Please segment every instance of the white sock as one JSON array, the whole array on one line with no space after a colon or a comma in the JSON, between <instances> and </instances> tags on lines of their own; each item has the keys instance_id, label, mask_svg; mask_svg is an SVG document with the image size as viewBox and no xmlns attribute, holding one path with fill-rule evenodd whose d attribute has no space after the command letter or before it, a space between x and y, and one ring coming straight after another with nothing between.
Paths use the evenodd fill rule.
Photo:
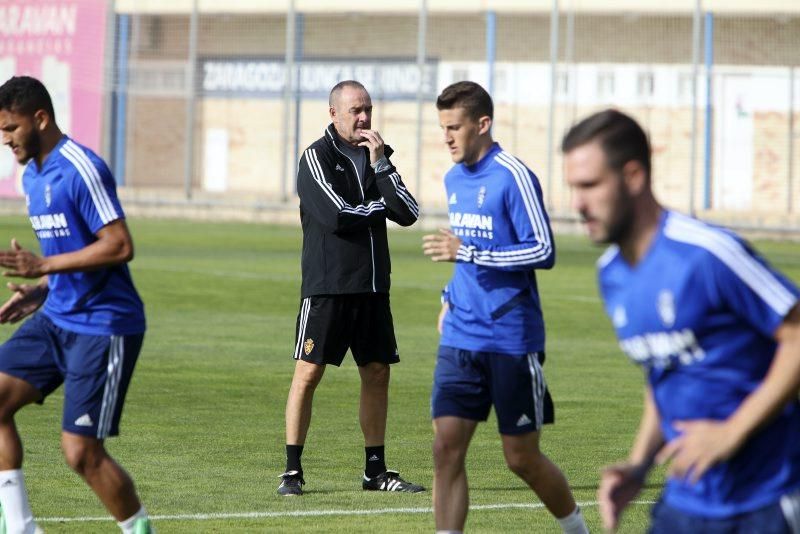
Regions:
<instances>
[{"instance_id":1,"label":"white sock","mask_svg":"<svg viewBox=\"0 0 800 534\"><path fill-rule=\"evenodd\" d=\"M133 534L136 521L141 518L148 518L147 513L143 505L134 515L125 520L121 521L117 523L120 528L124 534Z\"/></svg>"},{"instance_id":2,"label":"white sock","mask_svg":"<svg viewBox=\"0 0 800 534\"><path fill-rule=\"evenodd\" d=\"M572 513L565 517L557 520L565 534L590 534L584 519L581 513L580 508L576 506L576 508Z\"/></svg>"},{"instance_id":3,"label":"white sock","mask_svg":"<svg viewBox=\"0 0 800 534\"><path fill-rule=\"evenodd\" d=\"M0 502L6 524L8 534L34 534L36 529L26 490L23 473L21 469L0 471Z\"/></svg>"}]
</instances>

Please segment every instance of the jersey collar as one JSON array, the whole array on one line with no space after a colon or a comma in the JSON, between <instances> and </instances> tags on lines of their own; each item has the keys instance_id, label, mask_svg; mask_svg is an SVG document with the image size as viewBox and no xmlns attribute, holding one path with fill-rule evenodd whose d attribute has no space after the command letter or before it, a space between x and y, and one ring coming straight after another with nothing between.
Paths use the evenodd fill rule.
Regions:
<instances>
[{"instance_id":1,"label":"jersey collar","mask_svg":"<svg viewBox=\"0 0 800 534\"><path fill-rule=\"evenodd\" d=\"M501 150L502 150L498 142L494 142L486 154L477 162L475 164L469 165L463 163L461 164L465 172L471 174L475 174L481 172L494 158Z\"/></svg>"}]
</instances>

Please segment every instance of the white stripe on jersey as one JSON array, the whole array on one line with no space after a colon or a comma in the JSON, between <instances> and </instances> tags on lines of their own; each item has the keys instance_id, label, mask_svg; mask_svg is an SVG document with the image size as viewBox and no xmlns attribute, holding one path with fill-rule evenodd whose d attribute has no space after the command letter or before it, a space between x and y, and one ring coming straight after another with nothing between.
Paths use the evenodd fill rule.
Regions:
<instances>
[{"instance_id":1,"label":"white stripe on jersey","mask_svg":"<svg viewBox=\"0 0 800 534\"><path fill-rule=\"evenodd\" d=\"M513 176L518 187L536 239L538 243L532 247L522 249L503 251L475 250L463 251L459 259L466 259L471 258L474 263L481 265L500 267L505 266L526 265L546 258L552 254L552 245L544 213L538 198L528 170L520 161L505 152L501 152L494 158L497 162L509 170Z\"/></svg>"},{"instance_id":2,"label":"white stripe on jersey","mask_svg":"<svg viewBox=\"0 0 800 534\"><path fill-rule=\"evenodd\" d=\"M100 216L102 222L105 224L120 218L117 213L107 191L103 185L102 180L95 166L82 149L71 140L67 140L60 149L60 153L72 163L78 171L90 192L95 208Z\"/></svg>"},{"instance_id":3,"label":"white stripe on jersey","mask_svg":"<svg viewBox=\"0 0 800 534\"><path fill-rule=\"evenodd\" d=\"M97 435L98 439L103 439L109 436L118 397L120 383L124 359L124 336L110 336L110 342L106 380L103 393L103 397L97 431Z\"/></svg>"},{"instance_id":4,"label":"white stripe on jersey","mask_svg":"<svg viewBox=\"0 0 800 534\"><path fill-rule=\"evenodd\" d=\"M619 247L615 243L614 245L610 245L598 259L596 263L597 268L602 269L607 265L616 257L619 252Z\"/></svg>"},{"instance_id":5,"label":"white stripe on jersey","mask_svg":"<svg viewBox=\"0 0 800 534\"><path fill-rule=\"evenodd\" d=\"M790 532L795 533L800 533L800 491L796 491L782 496L779 501L784 516L790 527Z\"/></svg>"},{"instance_id":6,"label":"white stripe on jersey","mask_svg":"<svg viewBox=\"0 0 800 534\"><path fill-rule=\"evenodd\" d=\"M365 216L384 209L383 204L378 201L372 201L365 206L360 204L354 208L345 202L344 199L335 192L332 187L324 178L324 174L315 149L308 148L305 153L306 157L306 161L314 179L323 191L331 200L336 206L338 211Z\"/></svg>"},{"instance_id":7,"label":"white stripe on jersey","mask_svg":"<svg viewBox=\"0 0 800 534\"><path fill-rule=\"evenodd\" d=\"M405 187L401 183L399 174L395 172L389 175L389 178L396 190L398 195L404 202L415 216L416 217L419 213L419 209L418 205Z\"/></svg>"},{"instance_id":8,"label":"white stripe on jersey","mask_svg":"<svg viewBox=\"0 0 800 534\"><path fill-rule=\"evenodd\" d=\"M315 149L308 148L305 153L307 164L315 180L324 192L338 208L336 209L342 209L344 202L333 190L331 185L324 179L324 174L318 160Z\"/></svg>"},{"instance_id":9,"label":"white stripe on jersey","mask_svg":"<svg viewBox=\"0 0 800 534\"><path fill-rule=\"evenodd\" d=\"M502 151L494 159L500 163L511 171L519 188L532 225L538 241L551 247L550 238L542 207L540 203L528 170L523 163L509 153Z\"/></svg>"},{"instance_id":10,"label":"white stripe on jersey","mask_svg":"<svg viewBox=\"0 0 800 534\"><path fill-rule=\"evenodd\" d=\"M309 314L310 306L310 297L303 299L301 307L297 336L297 342L293 358L297 360L301 358L301 354L300 352L303 346L305 336L305 332Z\"/></svg>"},{"instance_id":11,"label":"white stripe on jersey","mask_svg":"<svg viewBox=\"0 0 800 534\"><path fill-rule=\"evenodd\" d=\"M701 222L670 211L664 230L666 236L676 241L692 244L704 248L720 260L780 316L785 316L797 301L796 297L780 283L770 271L749 254L743 246L732 237Z\"/></svg>"}]
</instances>

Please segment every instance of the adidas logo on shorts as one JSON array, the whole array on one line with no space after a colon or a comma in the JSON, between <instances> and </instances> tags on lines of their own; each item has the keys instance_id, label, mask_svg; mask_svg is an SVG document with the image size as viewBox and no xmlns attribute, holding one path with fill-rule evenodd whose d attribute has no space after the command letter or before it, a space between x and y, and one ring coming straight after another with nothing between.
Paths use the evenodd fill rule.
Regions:
<instances>
[{"instance_id":1,"label":"adidas logo on shorts","mask_svg":"<svg viewBox=\"0 0 800 534\"><path fill-rule=\"evenodd\" d=\"M532 422L526 414L522 414L518 420L516 426L518 427L526 425L531 423Z\"/></svg>"},{"instance_id":2,"label":"adidas logo on shorts","mask_svg":"<svg viewBox=\"0 0 800 534\"><path fill-rule=\"evenodd\" d=\"M81 416L77 419L75 420L74 424L77 426L90 427L94 425L94 423L88 413Z\"/></svg>"}]
</instances>

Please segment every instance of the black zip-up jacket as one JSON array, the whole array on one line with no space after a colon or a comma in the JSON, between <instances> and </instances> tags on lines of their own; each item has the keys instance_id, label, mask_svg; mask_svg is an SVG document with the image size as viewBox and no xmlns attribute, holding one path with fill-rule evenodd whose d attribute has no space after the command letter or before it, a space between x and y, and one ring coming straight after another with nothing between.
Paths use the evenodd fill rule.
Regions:
<instances>
[{"instance_id":1,"label":"black zip-up jacket","mask_svg":"<svg viewBox=\"0 0 800 534\"><path fill-rule=\"evenodd\" d=\"M298 167L297 184L303 233L301 298L324 294L389 293L391 267L386 228L387 218L403 226L410 226L418 219L418 205L403 183L394 166L390 165L376 174L371 166L367 152L366 176L362 178L354 162L339 149L341 142L332 124L327 127L324 135L305 150ZM388 159L394 151L386 144L383 155Z\"/></svg>"}]
</instances>

